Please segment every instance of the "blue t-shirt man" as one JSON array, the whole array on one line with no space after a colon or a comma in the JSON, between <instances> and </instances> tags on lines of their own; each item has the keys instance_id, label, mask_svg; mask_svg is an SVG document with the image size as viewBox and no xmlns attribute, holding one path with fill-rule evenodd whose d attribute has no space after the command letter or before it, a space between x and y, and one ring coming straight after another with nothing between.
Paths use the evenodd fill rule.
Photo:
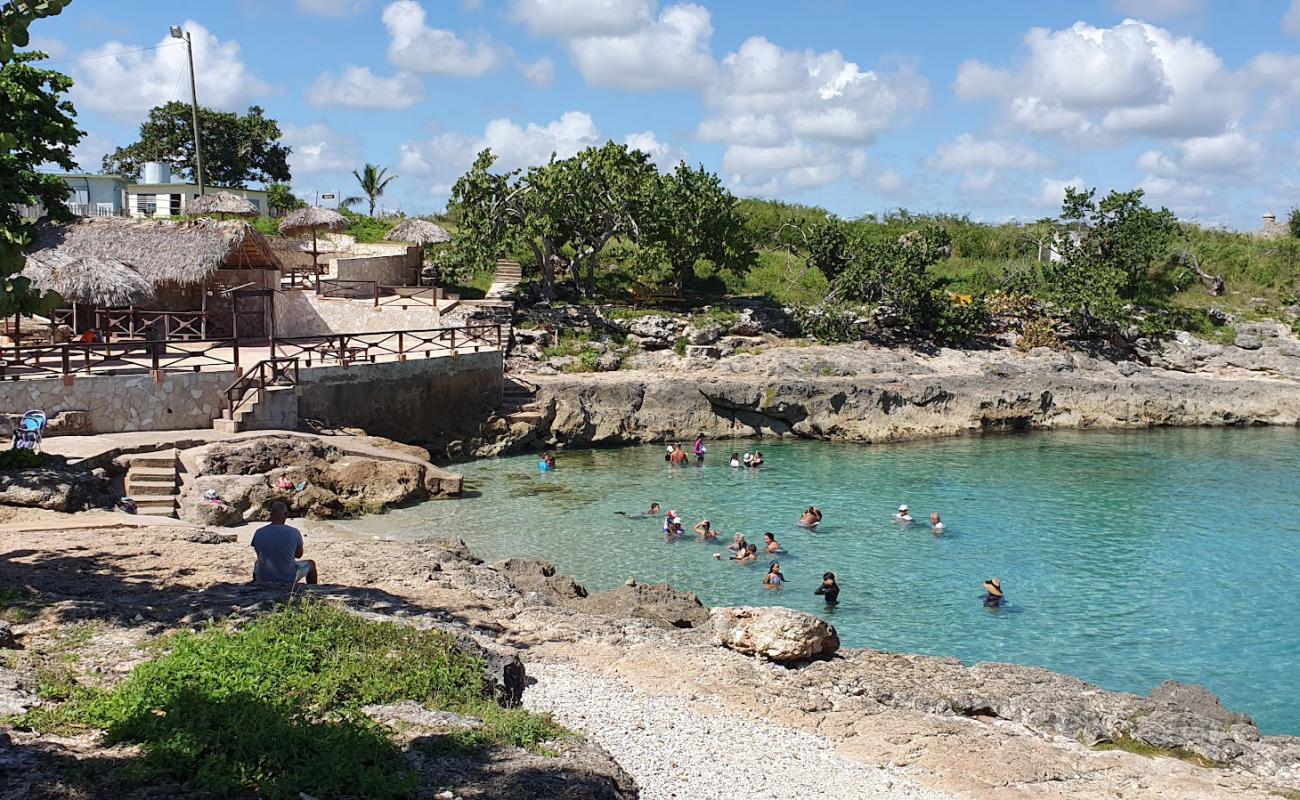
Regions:
<instances>
[{"instance_id":1,"label":"blue t-shirt man","mask_svg":"<svg viewBox=\"0 0 1300 800\"><path fill-rule=\"evenodd\" d=\"M270 524L261 527L255 532L251 543L257 556L253 574L256 581L267 582L294 582L300 576L305 577L307 583L315 584L318 580L315 562L311 560L299 560L304 553L304 543L301 533L295 528L286 524L288 509L284 502L276 502L271 509Z\"/></svg>"}]
</instances>

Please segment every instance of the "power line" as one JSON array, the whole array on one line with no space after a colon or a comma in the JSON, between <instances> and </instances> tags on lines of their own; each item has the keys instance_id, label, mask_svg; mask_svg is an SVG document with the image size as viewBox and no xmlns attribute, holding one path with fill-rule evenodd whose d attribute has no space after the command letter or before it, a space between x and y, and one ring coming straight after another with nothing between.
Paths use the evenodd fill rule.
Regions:
<instances>
[{"instance_id":1,"label":"power line","mask_svg":"<svg viewBox=\"0 0 1300 800\"><path fill-rule=\"evenodd\" d=\"M170 42L158 45L130 50L115 51L110 53L66 59L44 59L31 63L37 63L45 65L53 65L78 62L106 58L112 58L124 55L146 52L163 48L179 46L178 43Z\"/></svg>"}]
</instances>

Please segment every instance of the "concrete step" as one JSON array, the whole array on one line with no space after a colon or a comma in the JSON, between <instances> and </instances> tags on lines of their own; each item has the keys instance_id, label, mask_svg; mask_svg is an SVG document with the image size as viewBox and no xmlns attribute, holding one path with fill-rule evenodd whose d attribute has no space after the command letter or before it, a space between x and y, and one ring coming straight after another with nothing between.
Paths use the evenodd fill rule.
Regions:
<instances>
[{"instance_id":1,"label":"concrete step","mask_svg":"<svg viewBox=\"0 0 1300 800\"><path fill-rule=\"evenodd\" d=\"M154 499L131 497L136 505L137 513L142 514L175 517L177 508L175 499L171 497Z\"/></svg>"},{"instance_id":2,"label":"concrete step","mask_svg":"<svg viewBox=\"0 0 1300 800\"><path fill-rule=\"evenodd\" d=\"M150 453L144 453L128 456L128 461L131 468L140 467L154 467L175 469L177 458L176 450L171 449Z\"/></svg>"},{"instance_id":3,"label":"concrete step","mask_svg":"<svg viewBox=\"0 0 1300 800\"><path fill-rule=\"evenodd\" d=\"M540 422L543 416L540 412L534 411L525 411L521 412L512 412L502 415L509 423L518 423L535 424Z\"/></svg>"},{"instance_id":4,"label":"concrete step","mask_svg":"<svg viewBox=\"0 0 1300 800\"><path fill-rule=\"evenodd\" d=\"M135 483L128 477L125 483L126 495L138 500L142 498L150 499L175 496L177 492L174 484Z\"/></svg>"},{"instance_id":5,"label":"concrete step","mask_svg":"<svg viewBox=\"0 0 1300 800\"><path fill-rule=\"evenodd\" d=\"M237 433L242 431L242 422L226 418L218 418L213 420L213 429L221 432L230 433Z\"/></svg>"},{"instance_id":6,"label":"concrete step","mask_svg":"<svg viewBox=\"0 0 1300 800\"><path fill-rule=\"evenodd\" d=\"M129 470L129 477L134 480L139 480L151 482L164 482L171 483L175 481L176 475L176 469L174 467L154 467L132 466Z\"/></svg>"}]
</instances>

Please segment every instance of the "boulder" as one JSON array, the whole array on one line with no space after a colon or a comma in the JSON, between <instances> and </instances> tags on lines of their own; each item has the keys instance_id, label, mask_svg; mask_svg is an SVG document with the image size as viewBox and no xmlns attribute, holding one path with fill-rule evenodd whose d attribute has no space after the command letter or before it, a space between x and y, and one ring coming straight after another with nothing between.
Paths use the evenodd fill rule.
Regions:
<instances>
[{"instance_id":1,"label":"boulder","mask_svg":"<svg viewBox=\"0 0 1300 800\"><path fill-rule=\"evenodd\" d=\"M1259 350L1262 346L1262 338L1256 330L1242 328L1238 332L1233 343L1238 348L1246 350Z\"/></svg>"},{"instance_id":2,"label":"boulder","mask_svg":"<svg viewBox=\"0 0 1300 800\"><path fill-rule=\"evenodd\" d=\"M690 358L717 359L721 358L721 350L718 346L712 345L688 345L685 349L685 357Z\"/></svg>"},{"instance_id":3,"label":"boulder","mask_svg":"<svg viewBox=\"0 0 1300 800\"><path fill-rule=\"evenodd\" d=\"M769 333L778 334L784 334L789 331L791 319L784 309L778 307L764 308L746 307L741 310L739 318L730 328L729 333L738 336L758 336Z\"/></svg>"},{"instance_id":4,"label":"boulder","mask_svg":"<svg viewBox=\"0 0 1300 800\"><path fill-rule=\"evenodd\" d=\"M554 567L547 562L539 559L511 558L492 564L492 568L503 575L517 588L524 592L534 594L545 604L559 604L570 600L587 597L587 589L567 575L557 575Z\"/></svg>"},{"instance_id":5,"label":"boulder","mask_svg":"<svg viewBox=\"0 0 1300 800\"><path fill-rule=\"evenodd\" d=\"M709 621L709 611L694 593L687 593L672 589L667 583L644 585L629 579L629 583L614 590L593 594L578 606L585 613L597 614L618 619L637 618L648 620L660 627L695 628L704 626Z\"/></svg>"},{"instance_id":6,"label":"boulder","mask_svg":"<svg viewBox=\"0 0 1300 800\"><path fill-rule=\"evenodd\" d=\"M601 372L606 372L617 371L620 367L622 361L620 354L611 351L602 353L596 360L595 365L596 371Z\"/></svg>"},{"instance_id":7,"label":"boulder","mask_svg":"<svg viewBox=\"0 0 1300 800\"><path fill-rule=\"evenodd\" d=\"M723 646L746 655L757 655L778 663L795 662L829 657L838 650L840 643L835 628L813 615L780 607L726 607L713 609L709 618L711 626Z\"/></svg>"},{"instance_id":8,"label":"boulder","mask_svg":"<svg viewBox=\"0 0 1300 800\"><path fill-rule=\"evenodd\" d=\"M358 510L373 508L385 508L425 496L425 490L419 465L403 461L354 458L349 457L331 464L321 477L320 484L337 494L345 506L356 506Z\"/></svg>"},{"instance_id":9,"label":"boulder","mask_svg":"<svg viewBox=\"0 0 1300 800\"><path fill-rule=\"evenodd\" d=\"M636 337L641 346L647 349L660 349L671 347L678 337L682 336L687 326L685 321L679 318L659 315L651 315L633 319L628 322L627 327L628 333Z\"/></svg>"},{"instance_id":10,"label":"boulder","mask_svg":"<svg viewBox=\"0 0 1300 800\"><path fill-rule=\"evenodd\" d=\"M685 328L682 335L690 345L711 345L717 342L722 336L722 328L715 324L707 323L700 326L692 325Z\"/></svg>"},{"instance_id":11,"label":"boulder","mask_svg":"<svg viewBox=\"0 0 1300 800\"><path fill-rule=\"evenodd\" d=\"M0 472L0 505L28 507L63 512L75 512L90 508L107 508L114 504L108 481L103 474L73 467L55 461L45 466Z\"/></svg>"},{"instance_id":12,"label":"boulder","mask_svg":"<svg viewBox=\"0 0 1300 800\"><path fill-rule=\"evenodd\" d=\"M7 622L0 620L0 649L18 649L18 644L11 627Z\"/></svg>"}]
</instances>

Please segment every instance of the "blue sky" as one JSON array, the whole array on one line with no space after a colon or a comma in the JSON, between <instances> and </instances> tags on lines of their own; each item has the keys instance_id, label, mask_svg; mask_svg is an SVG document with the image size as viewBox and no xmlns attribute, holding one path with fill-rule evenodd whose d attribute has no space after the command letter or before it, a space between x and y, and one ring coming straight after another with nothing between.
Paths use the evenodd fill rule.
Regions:
<instances>
[{"instance_id":1,"label":"blue sky","mask_svg":"<svg viewBox=\"0 0 1300 800\"><path fill-rule=\"evenodd\" d=\"M88 137L77 153L84 169L95 169L105 151L130 141L150 106L188 96L183 47L168 37L168 25L181 24L193 33L201 103L229 110L260 104L285 128L297 193L354 189L350 170L369 160L399 175L382 204L415 214L437 210L478 149L491 145L505 167L524 166L610 139L640 146L666 166L682 158L717 171L736 193L818 204L847 217L894 207L968 213L979 219L1034 218L1052 213L1066 185L1146 189L1153 201L1208 224L1254 229L1262 213L1300 203L1300 0L1098 0L1094 2L871 4L839 0L667 3L648 0L248 0L156 3L76 0L59 17L34 24L32 41L78 81L72 95Z\"/></svg>"}]
</instances>

